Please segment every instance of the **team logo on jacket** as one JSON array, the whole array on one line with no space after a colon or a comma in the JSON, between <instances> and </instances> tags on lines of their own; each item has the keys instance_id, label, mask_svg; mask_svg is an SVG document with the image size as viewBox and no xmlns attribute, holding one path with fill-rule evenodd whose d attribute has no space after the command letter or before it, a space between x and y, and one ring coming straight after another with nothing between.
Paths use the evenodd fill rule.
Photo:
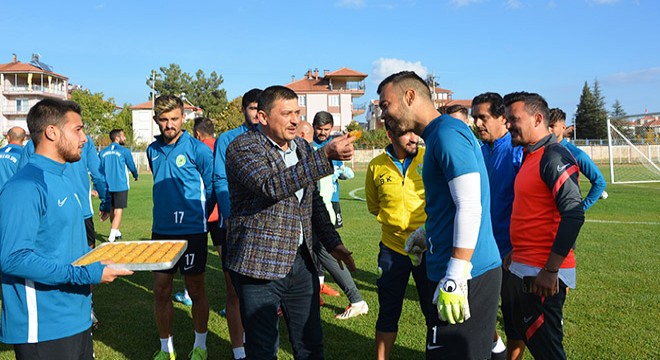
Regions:
<instances>
[{"instance_id":1,"label":"team logo on jacket","mask_svg":"<svg viewBox=\"0 0 660 360\"><path fill-rule=\"evenodd\" d=\"M419 164L416 168L416 171L418 175L422 176L423 170L423 164Z\"/></svg>"},{"instance_id":2,"label":"team logo on jacket","mask_svg":"<svg viewBox=\"0 0 660 360\"><path fill-rule=\"evenodd\" d=\"M176 164L178 167L182 167L186 163L187 159L186 159L185 155L181 154L176 157Z\"/></svg>"}]
</instances>

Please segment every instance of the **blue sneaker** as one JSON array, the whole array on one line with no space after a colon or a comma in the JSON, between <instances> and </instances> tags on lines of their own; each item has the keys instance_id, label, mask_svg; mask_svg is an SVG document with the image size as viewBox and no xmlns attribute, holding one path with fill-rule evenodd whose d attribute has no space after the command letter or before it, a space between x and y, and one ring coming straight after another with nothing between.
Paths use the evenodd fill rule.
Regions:
<instances>
[{"instance_id":1,"label":"blue sneaker","mask_svg":"<svg viewBox=\"0 0 660 360\"><path fill-rule=\"evenodd\" d=\"M175 295L175 300L187 306L192 306L192 301L190 298L186 298L184 293L182 292L177 292Z\"/></svg>"},{"instance_id":2,"label":"blue sneaker","mask_svg":"<svg viewBox=\"0 0 660 360\"><path fill-rule=\"evenodd\" d=\"M226 317L226 308L223 309L219 311L219 315L223 317Z\"/></svg>"}]
</instances>

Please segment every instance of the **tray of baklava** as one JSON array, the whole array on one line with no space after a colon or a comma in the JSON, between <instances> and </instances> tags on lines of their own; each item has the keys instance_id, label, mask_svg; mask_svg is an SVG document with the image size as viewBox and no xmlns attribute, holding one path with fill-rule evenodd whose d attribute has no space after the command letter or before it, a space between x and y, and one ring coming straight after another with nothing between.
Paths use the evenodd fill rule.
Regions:
<instances>
[{"instance_id":1,"label":"tray of baklava","mask_svg":"<svg viewBox=\"0 0 660 360\"><path fill-rule=\"evenodd\" d=\"M125 269L135 271L141 271L164 270L172 268L183 254L187 247L187 240L150 240L146 241L125 241L109 243L104 243L73 262L73 265L82 266L96 262L109 260L115 263L109 266L119 269Z\"/></svg>"}]
</instances>

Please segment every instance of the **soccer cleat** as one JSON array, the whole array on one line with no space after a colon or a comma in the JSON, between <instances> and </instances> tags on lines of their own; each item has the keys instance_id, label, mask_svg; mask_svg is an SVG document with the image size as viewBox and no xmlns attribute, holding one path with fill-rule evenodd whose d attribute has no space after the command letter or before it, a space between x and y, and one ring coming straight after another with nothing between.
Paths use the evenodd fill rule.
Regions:
<instances>
[{"instance_id":1,"label":"soccer cleat","mask_svg":"<svg viewBox=\"0 0 660 360\"><path fill-rule=\"evenodd\" d=\"M340 319L347 319L355 317L360 315L364 315L368 313L369 308L366 302L362 302L364 303L361 305L354 305L352 304L347 307L344 312L336 315L335 318Z\"/></svg>"},{"instance_id":2,"label":"soccer cleat","mask_svg":"<svg viewBox=\"0 0 660 360\"><path fill-rule=\"evenodd\" d=\"M188 356L189 359L194 360L207 360L208 356L208 352L207 350L203 350L199 347L195 347L190 353Z\"/></svg>"},{"instance_id":3,"label":"soccer cleat","mask_svg":"<svg viewBox=\"0 0 660 360\"><path fill-rule=\"evenodd\" d=\"M99 322L97 317L93 309L92 310L91 314L92 326L93 330L97 330L99 326Z\"/></svg>"},{"instance_id":4,"label":"soccer cleat","mask_svg":"<svg viewBox=\"0 0 660 360\"><path fill-rule=\"evenodd\" d=\"M192 301L190 298L186 298L184 293L182 292L177 292L175 295L175 300L187 306L192 306Z\"/></svg>"},{"instance_id":5,"label":"soccer cleat","mask_svg":"<svg viewBox=\"0 0 660 360\"><path fill-rule=\"evenodd\" d=\"M320 293L323 294L330 296L336 297L340 296L340 293L325 283L320 286Z\"/></svg>"},{"instance_id":6,"label":"soccer cleat","mask_svg":"<svg viewBox=\"0 0 660 360\"><path fill-rule=\"evenodd\" d=\"M226 309L226 308L219 311L219 315L223 317L226 317Z\"/></svg>"},{"instance_id":7,"label":"soccer cleat","mask_svg":"<svg viewBox=\"0 0 660 360\"><path fill-rule=\"evenodd\" d=\"M176 353L169 353L162 350L161 350L154 353L153 360L176 360Z\"/></svg>"},{"instance_id":8,"label":"soccer cleat","mask_svg":"<svg viewBox=\"0 0 660 360\"><path fill-rule=\"evenodd\" d=\"M324 306L325 304L323 299L321 295L319 295L319 304L320 306Z\"/></svg>"}]
</instances>

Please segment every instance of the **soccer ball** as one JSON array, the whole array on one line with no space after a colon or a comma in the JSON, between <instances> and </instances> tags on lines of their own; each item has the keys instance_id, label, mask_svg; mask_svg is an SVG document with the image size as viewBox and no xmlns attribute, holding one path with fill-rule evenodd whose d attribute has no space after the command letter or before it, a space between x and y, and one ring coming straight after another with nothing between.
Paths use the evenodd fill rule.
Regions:
<instances>
[{"instance_id":1,"label":"soccer ball","mask_svg":"<svg viewBox=\"0 0 660 360\"><path fill-rule=\"evenodd\" d=\"M609 194L605 191L604 190L600 197L602 199L607 199L609 195L607 195Z\"/></svg>"}]
</instances>

